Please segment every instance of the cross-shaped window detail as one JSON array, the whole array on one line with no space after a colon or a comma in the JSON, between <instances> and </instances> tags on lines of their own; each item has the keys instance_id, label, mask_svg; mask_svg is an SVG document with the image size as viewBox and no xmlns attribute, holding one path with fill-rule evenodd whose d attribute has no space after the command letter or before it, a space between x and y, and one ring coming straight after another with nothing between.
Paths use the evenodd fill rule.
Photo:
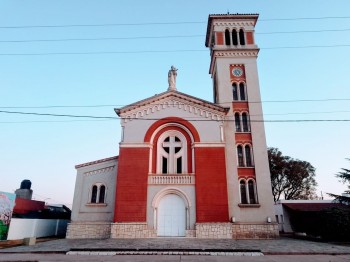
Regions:
<instances>
[{"instance_id":1,"label":"cross-shaped window detail","mask_svg":"<svg viewBox=\"0 0 350 262\"><path fill-rule=\"evenodd\" d=\"M158 173L167 174L181 174L187 172L186 163L187 163L186 158L186 152L187 152L186 148L187 144L186 139L181 133L175 131L171 131L161 136L158 142Z\"/></svg>"}]
</instances>

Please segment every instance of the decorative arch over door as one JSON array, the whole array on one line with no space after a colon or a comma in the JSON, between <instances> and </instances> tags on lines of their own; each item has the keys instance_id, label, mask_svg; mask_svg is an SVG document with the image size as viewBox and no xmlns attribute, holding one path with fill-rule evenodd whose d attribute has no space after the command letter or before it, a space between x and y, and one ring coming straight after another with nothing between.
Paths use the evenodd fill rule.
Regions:
<instances>
[{"instance_id":1,"label":"decorative arch over door","mask_svg":"<svg viewBox=\"0 0 350 262\"><path fill-rule=\"evenodd\" d=\"M157 231L157 236L186 236L186 230L189 229L190 221L190 216L189 212L191 204L187 195L182 190L175 188L166 188L161 191L157 193L152 202L152 206L154 211L154 224Z\"/></svg>"}]
</instances>

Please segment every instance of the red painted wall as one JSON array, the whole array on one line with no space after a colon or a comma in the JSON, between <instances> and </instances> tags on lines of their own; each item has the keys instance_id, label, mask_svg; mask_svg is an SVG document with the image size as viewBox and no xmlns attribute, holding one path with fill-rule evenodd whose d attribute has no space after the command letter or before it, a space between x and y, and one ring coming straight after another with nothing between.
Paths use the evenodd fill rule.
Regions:
<instances>
[{"instance_id":1,"label":"red painted wall","mask_svg":"<svg viewBox=\"0 0 350 262\"><path fill-rule=\"evenodd\" d=\"M120 151L118 165L115 212L114 217L114 222L146 222L147 191L147 183L149 163L149 148L120 148Z\"/></svg>"},{"instance_id":2,"label":"red painted wall","mask_svg":"<svg viewBox=\"0 0 350 262\"><path fill-rule=\"evenodd\" d=\"M246 32L247 45L248 44L254 44L253 33L254 32Z\"/></svg>"},{"instance_id":3,"label":"red painted wall","mask_svg":"<svg viewBox=\"0 0 350 262\"><path fill-rule=\"evenodd\" d=\"M216 45L223 45L224 43L224 33L222 32L217 32L215 33L216 37Z\"/></svg>"},{"instance_id":4,"label":"red painted wall","mask_svg":"<svg viewBox=\"0 0 350 262\"><path fill-rule=\"evenodd\" d=\"M227 185L226 178L225 155L224 148L195 148L196 181L196 209L197 222L229 222L228 207Z\"/></svg>"},{"instance_id":5,"label":"red painted wall","mask_svg":"<svg viewBox=\"0 0 350 262\"><path fill-rule=\"evenodd\" d=\"M249 168L241 167L237 169L238 171L238 177L241 178L255 178L255 168Z\"/></svg>"},{"instance_id":6,"label":"red painted wall","mask_svg":"<svg viewBox=\"0 0 350 262\"><path fill-rule=\"evenodd\" d=\"M17 214L25 214L30 212L31 211L35 211L44 210L45 208L45 202L41 201L31 200L20 198L17 197L15 200L15 204L13 212Z\"/></svg>"}]
</instances>

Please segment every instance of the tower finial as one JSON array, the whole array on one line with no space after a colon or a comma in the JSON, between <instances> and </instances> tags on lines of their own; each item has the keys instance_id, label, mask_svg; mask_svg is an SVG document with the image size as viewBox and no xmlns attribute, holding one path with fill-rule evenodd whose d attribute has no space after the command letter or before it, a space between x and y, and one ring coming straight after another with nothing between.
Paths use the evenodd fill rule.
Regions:
<instances>
[{"instance_id":1,"label":"tower finial","mask_svg":"<svg viewBox=\"0 0 350 262\"><path fill-rule=\"evenodd\" d=\"M176 82L177 72L178 68L177 70L174 66L171 66L171 68L168 72L168 82L169 84L168 91L174 91L178 90L176 88Z\"/></svg>"}]
</instances>

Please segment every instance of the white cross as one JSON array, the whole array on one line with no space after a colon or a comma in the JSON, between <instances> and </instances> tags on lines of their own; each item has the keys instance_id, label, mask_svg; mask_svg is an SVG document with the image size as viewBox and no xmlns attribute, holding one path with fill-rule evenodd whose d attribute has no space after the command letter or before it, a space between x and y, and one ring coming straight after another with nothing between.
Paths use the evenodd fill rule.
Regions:
<instances>
[{"instance_id":1,"label":"white cross","mask_svg":"<svg viewBox=\"0 0 350 262\"><path fill-rule=\"evenodd\" d=\"M175 136L170 136L169 142L163 142L162 144L163 148L168 147L169 149L168 157L168 161L169 169L168 169L170 173L176 173L175 170L175 148L180 147L182 147L182 142L175 141Z\"/></svg>"}]
</instances>

